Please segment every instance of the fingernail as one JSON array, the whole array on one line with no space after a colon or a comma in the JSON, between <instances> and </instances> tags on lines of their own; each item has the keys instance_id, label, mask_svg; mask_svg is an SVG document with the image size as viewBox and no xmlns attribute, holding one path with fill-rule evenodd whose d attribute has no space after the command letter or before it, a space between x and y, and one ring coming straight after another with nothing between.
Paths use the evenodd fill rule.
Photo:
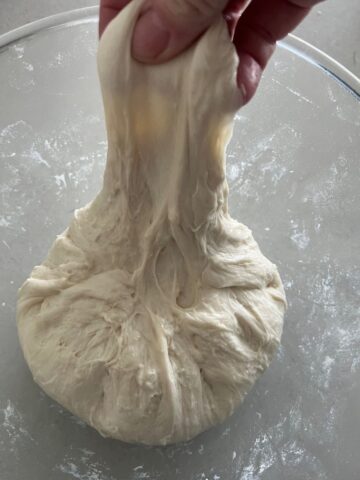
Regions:
<instances>
[{"instance_id":1,"label":"fingernail","mask_svg":"<svg viewBox=\"0 0 360 480\"><path fill-rule=\"evenodd\" d=\"M244 83L240 83L239 86L243 99L244 104L245 103L247 96L247 91L245 86Z\"/></svg>"},{"instance_id":2,"label":"fingernail","mask_svg":"<svg viewBox=\"0 0 360 480\"><path fill-rule=\"evenodd\" d=\"M240 89L244 97L244 102L247 103L254 95L260 80L262 72L262 70L260 66L256 60L248 54L244 53L239 53L239 61L240 61L237 74L237 82Z\"/></svg>"},{"instance_id":3,"label":"fingernail","mask_svg":"<svg viewBox=\"0 0 360 480\"><path fill-rule=\"evenodd\" d=\"M132 44L132 51L133 55L137 60L144 61L150 61L154 60L162 54L168 46L170 38L170 33L169 31L155 10L149 10L141 16L138 20L134 30Z\"/></svg>"}]
</instances>

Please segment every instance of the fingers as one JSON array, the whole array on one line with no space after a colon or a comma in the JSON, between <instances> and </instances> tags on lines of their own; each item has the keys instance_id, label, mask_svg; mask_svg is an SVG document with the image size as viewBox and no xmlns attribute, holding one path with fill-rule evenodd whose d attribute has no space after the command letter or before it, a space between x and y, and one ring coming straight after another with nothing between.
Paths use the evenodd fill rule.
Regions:
<instances>
[{"instance_id":1,"label":"fingers","mask_svg":"<svg viewBox=\"0 0 360 480\"><path fill-rule=\"evenodd\" d=\"M319 1L314 0L253 0L240 19L235 30L234 41L240 60L240 64L238 72L238 83L240 87L245 95L245 100L249 101L255 93L263 71L275 48L276 42L284 37L296 27L304 18L308 13L313 5Z\"/></svg>"},{"instance_id":2,"label":"fingers","mask_svg":"<svg viewBox=\"0 0 360 480\"><path fill-rule=\"evenodd\" d=\"M276 42L293 30L303 19L314 5L322 0L185 0L145 0L141 14L135 27L132 42L133 56L140 61L148 63L160 63L172 58L185 49L208 28L216 17L223 12L240 59L240 64L238 72L238 84L242 91L246 102L250 100L255 92L264 69L275 48ZM101 0L99 30L100 36L107 25L131 0Z\"/></svg>"},{"instance_id":3,"label":"fingers","mask_svg":"<svg viewBox=\"0 0 360 480\"><path fill-rule=\"evenodd\" d=\"M236 25L240 17L247 7L250 4L251 0L243 1L245 0L230 0L223 11L223 15L228 25L229 32L232 39L235 31Z\"/></svg>"},{"instance_id":4,"label":"fingers","mask_svg":"<svg viewBox=\"0 0 360 480\"><path fill-rule=\"evenodd\" d=\"M100 7L99 30L99 35L100 37L108 24L131 0L100 0Z\"/></svg>"},{"instance_id":5,"label":"fingers","mask_svg":"<svg viewBox=\"0 0 360 480\"><path fill-rule=\"evenodd\" d=\"M217 16L222 12L228 3L229 0L149 0L144 5L143 11L135 27L132 46L133 55L137 60L148 63L159 63L171 59L185 49L209 27ZM239 8L249 2L247 0L232 0L233 12L235 7Z\"/></svg>"}]
</instances>

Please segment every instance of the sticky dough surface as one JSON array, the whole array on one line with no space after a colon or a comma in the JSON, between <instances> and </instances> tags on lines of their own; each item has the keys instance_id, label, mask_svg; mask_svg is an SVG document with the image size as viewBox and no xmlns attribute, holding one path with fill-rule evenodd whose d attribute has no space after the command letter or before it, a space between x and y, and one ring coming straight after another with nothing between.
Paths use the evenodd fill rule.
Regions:
<instances>
[{"instance_id":1,"label":"sticky dough surface","mask_svg":"<svg viewBox=\"0 0 360 480\"><path fill-rule=\"evenodd\" d=\"M285 301L283 289L276 267L262 255L248 228L230 217L227 210L228 189L225 177L225 148L231 134L233 117L241 101L235 80L237 60L224 20L220 18L194 46L176 59L161 66L145 66L131 58L131 33L141 4L141 0L133 0L108 27L100 43L98 61L108 136L108 155L102 190L92 203L77 211L69 227L55 240L45 261L34 269L20 290L18 305L18 331L24 354L36 382L52 397L104 435L130 442L165 444L189 439L224 419L233 412L260 374L266 369L280 341Z\"/></svg>"}]
</instances>

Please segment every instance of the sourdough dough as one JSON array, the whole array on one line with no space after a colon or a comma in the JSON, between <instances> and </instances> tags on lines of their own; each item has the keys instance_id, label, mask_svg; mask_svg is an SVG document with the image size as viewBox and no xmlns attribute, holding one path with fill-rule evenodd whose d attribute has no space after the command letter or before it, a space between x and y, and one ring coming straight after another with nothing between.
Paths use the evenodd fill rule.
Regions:
<instances>
[{"instance_id":1,"label":"sourdough dough","mask_svg":"<svg viewBox=\"0 0 360 480\"><path fill-rule=\"evenodd\" d=\"M165 444L189 439L229 416L270 361L280 340L285 302L284 292L276 267L262 255L248 228L234 220L228 214L224 151L232 130L232 120L241 100L236 84L237 58L222 17L188 52L162 66L146 66L133 60L130 53L131 34L142 0L134 0L109 25L100 43L98 63L105 110L109 149L102 190L92 203L77 211L68 229L55 240L45 261L34 269L20 290L18 305L18 329L23 352L36 382L52 397L104 435L130 442Z\"/></svg>"}]
</instances>

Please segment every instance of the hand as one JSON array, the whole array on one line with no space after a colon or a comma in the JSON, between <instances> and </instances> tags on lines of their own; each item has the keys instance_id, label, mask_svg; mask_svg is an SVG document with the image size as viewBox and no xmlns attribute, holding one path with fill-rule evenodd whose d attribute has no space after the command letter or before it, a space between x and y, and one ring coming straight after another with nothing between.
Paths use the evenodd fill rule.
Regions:
<instances>
[{"instance_id":1,"label":"hand","mask_svg":"<svg viewBox=\"0 0 360 480\"><path fill-rule=\"evenodd\" d=\"M211 24L222 11L229 26L229 30L238 54L240 61L237 78L238 84L244 94L245 102L249 101L255 93L263 71L275 48L276 42L284 37L296 27L308 13L313 5L323 0L161 0L146 0L140 16L135 27L132 45L133 56L138 60L147 63L161 63L174 57L194 42ZM101 0L100 15L100 35L111 20L130 0Z\"/></svg>"}]
</instances>

